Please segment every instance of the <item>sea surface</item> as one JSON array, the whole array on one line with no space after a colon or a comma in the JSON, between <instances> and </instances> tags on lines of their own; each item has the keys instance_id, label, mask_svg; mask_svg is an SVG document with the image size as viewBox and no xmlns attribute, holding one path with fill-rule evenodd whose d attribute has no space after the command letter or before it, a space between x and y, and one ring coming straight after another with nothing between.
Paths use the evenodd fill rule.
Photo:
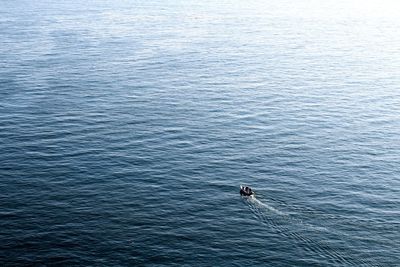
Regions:
<instances>
[{"instance_id":1,"label":"sea surface","mask_svg":"<svg viewBox=\"0 0 400 267\"><path fill-rule=\"evenodd\" d=\"M0 266L366 266L400 267L400 5L395 1L326 0L176 1L47 1L1 0L0 6ZM248 199L239 195L240 184L251 186L257 194Z\"/></svg>"}]
</instances>

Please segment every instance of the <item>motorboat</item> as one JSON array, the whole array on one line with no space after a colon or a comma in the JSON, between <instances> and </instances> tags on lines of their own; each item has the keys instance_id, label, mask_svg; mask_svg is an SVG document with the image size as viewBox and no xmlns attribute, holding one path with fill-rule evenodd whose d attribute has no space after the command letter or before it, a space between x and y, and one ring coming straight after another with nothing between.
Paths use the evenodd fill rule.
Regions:
<instances>
[{"instance_id":1,"label":"motorboat","mask_svg":"<svg viewBox=\"0 0 400 267\"><path fill-rule=\"evenodd\" d=\"M254 195L254 193L251 188L247 186L242 186L241 184L240 189L240 195L243 196L250 196Z\"/></svg>"}]
</instances>

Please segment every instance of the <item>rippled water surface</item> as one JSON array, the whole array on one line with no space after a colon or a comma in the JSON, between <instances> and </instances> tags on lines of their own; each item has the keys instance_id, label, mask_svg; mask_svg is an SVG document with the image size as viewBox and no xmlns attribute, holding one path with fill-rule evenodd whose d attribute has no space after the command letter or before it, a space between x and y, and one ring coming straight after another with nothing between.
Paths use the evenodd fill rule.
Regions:
<instances>
[{"instance_id":1,"label":"rippled water surface","mask_svg":"<svg viewBox=\"0 0 400 267\"><path fill-rule=\"evenodd\" d=\"M400 32L399 5L394 1L277 1L88 1L17 1L0 1L0 266L249 266L400 266ZM241 198L238 191L240 183L250 185L256 193L256 198Z\"/></svg>"}]
</instances>

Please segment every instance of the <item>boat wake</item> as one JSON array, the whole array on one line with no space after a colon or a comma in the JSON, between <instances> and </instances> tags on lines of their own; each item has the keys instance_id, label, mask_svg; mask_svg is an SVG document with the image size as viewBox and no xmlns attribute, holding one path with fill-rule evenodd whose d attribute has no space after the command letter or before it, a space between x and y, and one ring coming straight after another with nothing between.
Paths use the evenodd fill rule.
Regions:
<instances>
[{"instance_id":1,"label":"boat wake","mask_svg":"<svg viewBox=\"0 0 400 267\"><path fill-rule=\"evenodd\" d=\"M356 260L348 254L350 248L340 248L340 251L329 244L328 238L324 239L320 239L320 238L328 235L331 231L323 227L319 227L304 223L304 222L294 218L288 214L279 210L272 206L256 198L256 196L243 198L245 203L250 209L258 220L265 225L272 228L282 236L295 241L298 246L308 252L322 258L334 266L363 266L367 267L376 266L381 266L378 264L372 264L361 259Z\"/></svg>"},{"instance_id":2,"label":"boat wake","mask_svg":"<svg viewBox=\"0 0 400 267\"><path fill-rule=\"evenodd\" d=\"M252 196L248 199L252 206L254 208L258 208L256 209L260 210L264 209L266 211L267 211L280 215L286 215L286 214L267 204L262 202L255 197L256 196Z\"/></svg>"}]
</instances>

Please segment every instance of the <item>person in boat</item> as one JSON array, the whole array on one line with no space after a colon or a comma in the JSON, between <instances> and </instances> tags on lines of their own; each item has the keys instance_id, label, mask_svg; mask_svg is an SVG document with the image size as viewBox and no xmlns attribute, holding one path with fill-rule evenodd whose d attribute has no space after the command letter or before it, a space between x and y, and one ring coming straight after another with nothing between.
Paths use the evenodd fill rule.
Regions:
<instances>
[{"instance_id":1,"label":"person in boat","mask_svg":"<svg viewBox=\"0 0 400 267\"><path fill-rule=\"evenodd\" d=\"M246 187L242 187L241 192L240 191L241 195L245 195L249 196L253 194L252 190L247 185Z\"/></svg>"}]
</instances>

